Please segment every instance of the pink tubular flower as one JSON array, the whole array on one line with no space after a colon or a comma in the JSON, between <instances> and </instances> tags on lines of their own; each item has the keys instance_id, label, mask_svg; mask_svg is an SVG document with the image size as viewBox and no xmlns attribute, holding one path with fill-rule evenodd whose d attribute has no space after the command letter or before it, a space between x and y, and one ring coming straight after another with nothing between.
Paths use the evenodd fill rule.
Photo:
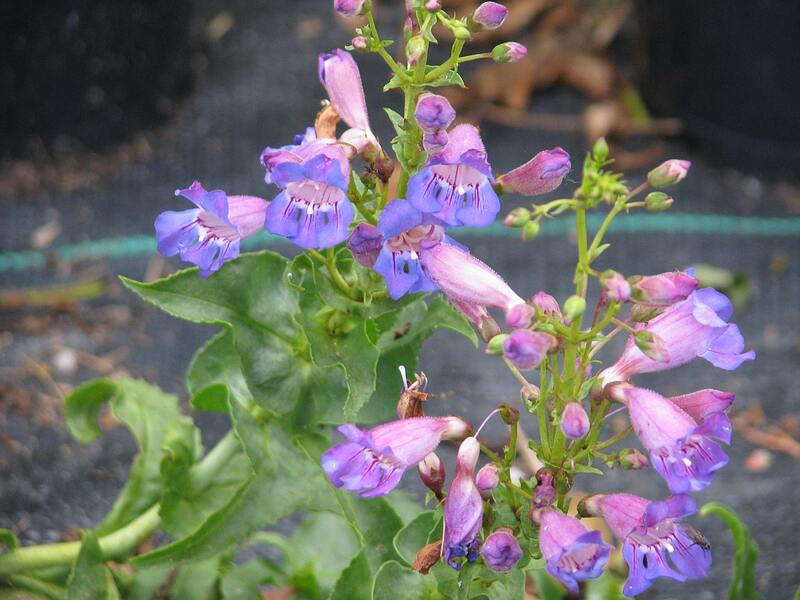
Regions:
<instances>
[{"instance_id":1,"label":"pink tubular flower","mask_svg":"<svg viewBox=\"0 0 800 600\"><path fill-rule=\"evenodd\" d=\"M345 17L353 17L361 14L366 0L334 0L334 10Z\"/></svg>"},{"instance_id":2,"label":"pink tubular flower","mask_svg":"<svg viewBox=\"0 0 800 600\"><path fill-rule=\"evenodd\" d=\"M559 146L550 150L541 151L526 163L498 177L498 182L506 191L515 192L528 196L535 196L553 191L560 185L571 168L570 155Z\"/></svg>"},{"instance_id":3,"label":"pink tubular flower","mask_svg":"<svg viewBox=\"0 0 800 600\"><path fill-rule=\"evenodd\" d=\"M419 259L426 276L442 290L451 302L473 323L480 326L484 317L488 317L487 307L499 308L507 314L516 306L526 302L514 292L496 272L464 250L453 245L440 243L428 248L424 248L419 254Z\"/></svg>"},{"instance_id":4,"label":"pink tubular flower","mask_svg":"<svg viewBox=\"0 0 800 600\"><path fill-rule=\"evenodd\" d=\"M655 188L663 188L677 183L683 180L686 176L691 165L690 161L671 159L666 161L648 173L647 178L649 183Z\"/></svg>"},{"instance_id":5,"label":"pink tubular flower","mask_svg":"<svg viewBox=\"0 0 800 600\"><path fill-rule=\"evenodd\" d=\"M554 345L553 337L547 333L530 331L525 329L520 329L511 333L503 342L503 356L521 370L529 370L537 367L547 355L547 353Z\"/></svg>"},{"instance_id":6,"label":"pink tubular flower","mask_svg":"<svg viewBox=\"0 0 800 600\"><path fill-rule=\"evenodd\" d=\"M507 528L498 528L487 537L481 549L481 555L487 567L491 570L497 572L506 572L512 569L519 561L522 557L522 551L518 541L511 530Z\"/></svg>"},{"instance_id":7,"label":"pink tubular flower","mask_svg":"<svg viewBox=\"0 0 800 600\"><path fill-rule=\"evenodd\" d=\"M560 424L562 431L567 438L574 439L579 439L583 437L588 433L590 426L589 418L585 410L581 404L575 401L567 403L562 414Z\"/></svg>"},{"instance_id":8,"label":"pink tubular flower","mask_svg":"<svg viewBox=\"0 0 800 600\"><path fill-rule=\"evenodd\" d=\"M578 582L599 577L608 561L612 546L603 541L600 531L589 531L578 519L551 508L543 508L539 516L540 529L539 538L539 545L545 560L548 573L560 581L574 594L578 593Z\"/></svg>"},{"instance_id":9,"label":"pink tubular flower","mask_svg":"<svg viewBox=\"0 0 800 600\"><path fill-rule=\"evenodd\" d=\"M462 559L472 563L478 558L480 545L478 537L482 524L483 516L483 501L474 480L474 471L480 451L480 445L476 437L468 437L462 442L457 455L456 472L444 504L444 525L442 549L442 560L456 570L461 568Z\"/></svg>"},{"instance_id":10,"label":"pink tubular flower","mask_svg":"<svg viewBox=\"0 0 800 600\"><path fill-rule=\"evenodd\" d=\"M359 70L355 61L349 53L340 49L336 49L330 52L320 55L318 64L320 80L327 92L334 109L350 128L340 137L341 141L355 147L357 152L361 153L368 149L379 150L380 146L370 127L365 98Z\"/></svg>"},{"instance_id":11,"label":"pink tubular flower","mask_svg":"<svg viewBox=\"0 0 800 600\"><path fill-rule=\"evenodd\" d=\"M685 299L697 288L698 282L689 272L676 271L650 276L639 276L630 278L632 299L637 303L652 306L668 306Z\"/></svg>"},{"instance_id":12,"label":"pink tubular flower","mask_svg":"<svg viewBox=\"0 0 800 600\"><path fill-rule=\"evenodd\" d=\"M732 431L731 423L724 411L732 401L732 397L711 389L679 397L677 401L672 401L653 391L635 387L628 384L617 384L611 387L612 396L627 406L633 429L649 453L652 466L666 481L671 491L677 493L703 490L712 483L715 473L727 464L728 459L718 442L730 444ZM681 404L687 406L692 414L681 408Z\"/></svg>"},{"instance_id":13,"label":"pink tubular flower","mask_svg":"<svg viewBox=\"0 0 800 600\"><path fill-rule=\"evenodd\" d=\"M755 351L744 351L744 340L737 325L726 322L732 316L733 308L728 298L711 287L693 291L686 299L675 304L640 328L640 331L647 331L664 342L668 355L668 360L661 362L649 358L636 346L634 336L630 337L622 354L614 364L600 373L600 380L604 386L619 381L625 381L637 374L661 371L680 366L698 357L704 358L715 366L727 370L735 370L742 362L755 359Z\"/></svg>"},{"instance_id":14,"label":"pink tubular flower","mask_svg":"<svg viewBox=\"0 0 800 600\"><path fill-rule=\"evenodd\" d=\"M364 498L385 495L396 487L406 469L423 461L439 444L442 439L461 439L471 430L469 424L458 417L415 417L386 423L365 431L351 424L342 425L338 429L349 441L332 447L323 454L321 460L323 469L333 485L357 493Z\"/></svg>"},{"instance_id":15,"label":"pink tubular flower","mask_svg":"<svg viewBox=\"0 0 800 600\"><path fill-rule=\"evenodd\" d=\"M634 495L620 493L592 496L583 502L589 514L604 518L613 534L623 542L623 556L629 567L629 574L623 590L625 596L635 597L650 587L657 577L667 577L681 582L706 576L711 563L710 546L703 536L691 527L679 522L683 518L697 511L696 503L690 496L681 494L673 496L663 501L651 501Z\"/></svg>"}]
</instances>

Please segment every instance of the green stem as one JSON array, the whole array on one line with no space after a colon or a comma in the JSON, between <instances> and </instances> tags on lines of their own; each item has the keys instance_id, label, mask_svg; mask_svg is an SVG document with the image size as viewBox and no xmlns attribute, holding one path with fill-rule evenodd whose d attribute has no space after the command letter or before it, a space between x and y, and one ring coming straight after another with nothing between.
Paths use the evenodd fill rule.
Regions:
<instances>
[{"instance_id":1,"label":"green stem","mask_svg":"<svg viewBox=\"0 0 800 600\"><path fill-rule=\"evenodd\" d=\"M373 37L377 43L377 49L375 50L383 59L395 75L397 75L402 81L407 81L408 77L405 71L386 50L382 43L374 18L371 5L366 12L370 29Z\"/></svg>"},{"instance_id":2,"label":"green stem","mask_svg":"<svg viewBox=\"0 0 800 600\"><path fill-rule=\"evenodd\" d=\"M518 422L513 422L510 427L510 436L508 448L503 459L503 465L507 470L512 466L516 456L516 451L518 432Z\"/></svg>"},{"instance_id":3,"label":"green stem","mask_svg":"<svg viewBox=\"0 0 800 600\"><path fill-rule=\"evenodd\" d=\"M589 432L586 438L586 449L581 451L573 457L576 462L580 462L589 456L591 452L594 448L602 428L606 411L609 404L608 400L604 399L593 414Z\"/></svg>"},{"instance_id":4,"label":"green stem","mask_svg":"<svg viewBox=\"0 0 800 600\"><path fill-rule=\"evenodd\" d=\"M481 443L480 446L482 452L493 462L498 464L502 464L502 460L499 455L486 446L485 444Z\"/></svg>"},{"instance_id":5,"label":"green stem","mask_svg":"<svg viewBox=\"0 0 800 600\"><path fill-rule=\"evenodd\" d=\"M539 424L539 431L540 443L544 459L549 461L551 453L549 439L547 415L547 398L548 394L547 367L547 361L543 361L540 365L540 382L541 389L537 407L537 413Z\"/></svg>"},{"instance_id":6,"label":"green stem","mask_svg":"<svg viewBox=\"0 0 800 600\"><path fill-rule=\"evenodd\" d=\"M67 593L66 589L60 586L31 577L23 575L9 575L6 579L12 586L23 589L43 595L53 600L62 600L67 597Z\"/></svg>"},{"instance_id":7,"label":"green stem","mask_svg":"<svg viewBox=\"0 0 800 600\"><path fill-rule=\"evenodd\" d=\"M355 291L344 278L339 271L336 263L335 250L332 246L327 251L325 258L326 267L335 286L347 297L352 299L356 299Z\"/></svg>"},{"instance_id":8,"label":"green stem","mask_svg":"<svg viewBox=\"0 0 800 600\"><path fill-rule=\"evenodd\" d=\"M239 452L241 445L239 441L232 430L231 430L220 440L214 448L207 453L203 459L192 467L190 474L190 494L196 494L207 488L221 469L226 466L231 459Z\"/></svg>"},{"instance_id":9,"label":"green stem","mask_svg":"<svg viewBox=\"0 0 800 600\"><path fill-rule=\"evenodd\" d=\"M452 46L450 58L444 63L427 74L424 81L429 83L434 81L458 65L458 60L466 40L456 39Z\"/></svg>"},{"instance_id":10,"label":"green stem","mask_svg":"<svg viewBox=\"0 0 800 600\"><path fill-rule=\"evenodd\" d=\"M457 61L459 64L473 61L483 59L488 59L492 58L492 53L488 52L483 53L465 56L459 57Z\"/></svg>"}]
</instances>

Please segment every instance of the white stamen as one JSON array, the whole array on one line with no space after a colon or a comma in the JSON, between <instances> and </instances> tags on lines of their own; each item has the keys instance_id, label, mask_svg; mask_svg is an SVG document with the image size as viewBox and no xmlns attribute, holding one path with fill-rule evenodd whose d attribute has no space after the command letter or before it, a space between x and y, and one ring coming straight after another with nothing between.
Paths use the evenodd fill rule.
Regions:
<instances>
[{"instance_id":1,"label":"white stamen","mask_svg":"<svg viewBox=\"0 0 800 600\"><path fill-rule=\"evenodd\" d=\"M408 390L407 380L407 376L405 367L401 364L398 368L402 378L404 390Z\"/></svg>"}]
</instances>

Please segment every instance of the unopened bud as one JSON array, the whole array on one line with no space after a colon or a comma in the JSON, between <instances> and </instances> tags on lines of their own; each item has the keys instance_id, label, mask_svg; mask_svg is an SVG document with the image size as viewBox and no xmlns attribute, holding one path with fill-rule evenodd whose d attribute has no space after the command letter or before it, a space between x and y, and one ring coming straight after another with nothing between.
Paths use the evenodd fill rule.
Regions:
<instances>
[{"instance_id":1,"label":"unopened bud","mask_svg":"<svg viewBox=\"0 0 800 600\"><path fill-rule=\"evenodd\" d=\"M500 3L488 1L490 2L483 2L475 11L469 20L469 27L475 31L496 29L502 25L508 14L508 9Z\"/></svg>"},{"instance_id":2,"label":"unopened bud","mask_svg":"<svg viewBox=\"0 0 800 600\"><path fill-rule=\"evenodd\" d=\"M530 221L531 214L529 210L523 207L519 207L512 210L504 219L503 224L508 227L522 227Z\"/></svg>"},{"instance_id":3,"label":"unopened bud","mask_svg":"<svg viewBox=\"0 0 800 600\"><path fill-rule=\"evenodd\" d=\"M567 320L571 322L581 317L584 313L586 309L586 299L577 295L572 295L564 302L564 314Z\"/></svg>"},{"instance_id":4,"label":"unopened bud","mask_svg":"<svg viewBox=\"0 0 800 600\"><path fill-rule=\"evenodd\" d=\"M493 338L499 335L502 331L496 321L489 315L483 315L481 321L477 328L482 340L488 343Z\"/></svg>"},{"instance_id":5,"label":"unopened bud","mask_svg":"<svg viewBox=\"0 0 800 600\"><path fill-rule=\"evenodd\" d=\"M382 153L375 161L374 168L376 174L383 183L387 183L390 179L395 169L395 165L392 159Z\"/></svg>"},{"instance_id":6,"label":"unopened bud","mask_svg":"<svg viewBox=\"0 0 800 600\"><path fill-rule=\"evenodd\" d=\"M601 274L599 279L605 295L608 300L619 302L626 302L630 299L631 293L631 287L627 280L618 272L611 270L607 270Z\"/></svg>"},{"instance_id":7,"label":"unopened bud","mask_svg":"<svg viewBox=\"0 0 800 600\"><path fill-rule=\"evenodd\" d=\"M560 307L554 297L543 291L538 292L532 297L531 302L532 306L538 311L547 316L557 315L561 315Z\"/></svg>"},{"instance_id":8,"label":"unopened bud","mask_svg":"<svg viewBox=\"0 0 800 600\"><path fill-rule=\"evenodd\" d=\"M649 465L649 461L647 457L638 450L633 448L629 448L621 451L618 456L619 463L624 469L633 470L643 469Z\"/></svg>"},{"instance_id":9,"label":"unopened bud","mask_svg":"<svg viewBox=\"0 0 800 600\"><path fill-rule=\"evenodd\" d=\"M669 353L666 344L662 338L649 331L643 330L637 332L634 337L636 346L648 357L653 360L659 362L669 362Z\"/></svg>"},{"instance_id":10,"label":"unopened bud","mask_svg":"<svg viewBox=\"0 0 800 600\"><path fill-rule=\"evenodd\" d=\"M449 101L443 96L437 94L427 93L423 93L417 101L414 115L421 129L426 133L430 133L446 129L451 125L456 116L456 113Z\"/></svg>"},{"instance_id":11,"label":"unopened bud","mask_svg":"<svg viewBox=\"0 0 800 600\"><path fill-rule=\"evenodd\" d=\"M600 161L604 161L607 159L609 151L608 145L604 137L600 137L602 138L597 139L593 146L592 153L595 158Z\"/></svg>"},{"instance_id":12,"label":"unopened bud","mask_svg":"<svg viewBox=\"0 0 800 600\"><path fill-rule=\"evenodd\" d=\"M354 49L361 50L366 50L368 45L368 39L364 36L357 36L352 39L351 44Z\"/></svg>"},{"instance_id":13,"label":"unopened bud","mask_svg":"<svg viewBox=\"0 0 800 600\"><path fill-rule=\"evenodd\" d=\"M477 473L475 479L475 484L479 491L481 496L485 501L492 497L492 492L497 486L500 480L498 468L494 463L489 463L480 469Z\"/></svg>"},{"instance_id":14,"label":"unopened bud","mask_svg":"<svg viewBox=\"0 0 800 600\"><path fill-rule=\"evenodd\" d=\"M497 45L492 51L492 57L495 62L504 63L511 63L516 62L524 58L527 54L527 48L521 44L514 42L508 42Z\"/></svg>"},{"instance_id":15,"label":"unopened bud","mask_svg":"<svg viewBox=\"0 0 800 600\"><path fill-rule=\"evenodd\" d=\"M418 471L423 484L427 487L441 500L443 496L443 489L446 479L446 473L444 465L436 453L430 452L418 466Z\"/></svg>"},{"instance_id":16,"label":"unopened bud","mask_svg":"<svg viewBox=\"0 0 800 600\"><path fill-rule=\"evenodd\" d=\"M428 0L425 4L425 9L431 12L435 12L441 9L441 2L438 0Z\"/></svg>"},{"instance_id":17,"label":"unopened bud","mask_svg":"<svg viewBox=\"0 0 800 600\"><path fill-rule=\"evenodd\" d=\"M449 137L445 129L439 129L431 132L425 132L423 135L423 147L428 154L436 154L441 152L448 145Z\"/></svg>"},{"instance_id":18,"label":"unopened bud","mask_svg":"<svg viewBox=\"0 0 800 600\"><path fill-rule=\"evenodd\" d=\"M406 57L409 65L414 66L418 63L425 51L427 46L425 39L420 35L415 35L409 39L406 45Z\"/></svg>"},{"instance_id":19,"label":"unopened bud","mask_svg":"<svg viewBox=\"0 0 800 600\"><path fill-rule=\"evenodd\" d=\"M565 436L570 439L579 439L583 437L588 433L590 426L589 417L581 404L573 401L566 404L562 414L560 423L561 429Z\"/></svg>"},{"instance_id":20,"label":"unopened bud","mask_svg":"<svg viewBox=\"0 0 800 600\"><path fill-rule=\"evenodd\" d=\"M535 238L539 234L540 230L540 225L538 221L529 221L523 225L522 238L525 242Z\"/></svg>"},{"instance_id":21,"label":"unopened bud","mask_svg":"<svg viewBox=\"0 0 800 600\"><path fill-rule=\"evenodd\" d=\"M651 186L655 188L663 188L677 183L685 178L691 165L690 161L675 159L671 159L666 161L648 173L647 179Z\"/></svg>"},{"instance_id":22,"label":"unopened bud","mask_svg":"<svg viewBox=\"0 0 800 600\"><path fill-rule=\"evenodd\" d=\"M345 17L353 17L362 14L364 10L366 2L365 0L334 0L334 10Z\"/></svg>"},{"instance_id":23,"label":"unopened bud","mask_svg":"<svg viewBox=\"0 0 800 600\"><path fill-rule=\"evenodd\" d=\"M674 201L673 198L662 192L650 192L645 198L645 209L650 212L661 212L670 208Z\"/></svg>"},{"instance_id":24,"label":"unopened bud","mask_svg":"<svg viewBox=\"0 0 800 600\"><path fill-rule=\"evenodd\" d=\"M540 509L553 504L556 498L555 479L553 472L550 468L545 467L537 471L535 475L537 485L534 491L532 499L532 510Z\"/></svg>"},{"instance_id":25,"label":"unopened bud","mask_svg":"<svg viewBox=\"0 0 800 600\"><path fill-rule=\"evenodd\" d=\"M486 354L498 356L503 354L503 344L505 340L508 336L507 334L502 334L494 336L488 343L486 350Z\"/></svg>"},{"instance_id":26,"label":"unopened bud","mask_svg":"<svg viewBox=\"0 0 800 600\"><path fill-rule=\"evenodd\" d=\"M535 314L535 309L527 303L520 303L513 306L506 314L506 322L508 326L517 329L524 329L529 327Z\"/></svg>"}]
</instances>

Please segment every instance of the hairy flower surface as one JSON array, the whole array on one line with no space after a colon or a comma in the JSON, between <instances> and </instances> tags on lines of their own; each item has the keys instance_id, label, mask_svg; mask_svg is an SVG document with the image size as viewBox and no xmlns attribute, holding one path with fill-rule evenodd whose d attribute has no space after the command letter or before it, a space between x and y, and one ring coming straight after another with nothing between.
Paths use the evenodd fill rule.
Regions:
<instances>
[{"instance_id":1,"label":"hairy flower surface","mask_svg":"<svg viewBox=\"0 0 800 600\"><path fill-rule=\"evenodd\" d=\"M406 469L421 462L438 446L442 439L458 439L464 437L470 429L469 424L456 417L417 417L389 422L365 431L351 424L342 425L338 429L349 441L332 447L323 454L321 461L323 469L333 485L357 493L364 498L386 495L397 486Z\"/></svg>"},{"instance_id":2,"label":"hairy flower surface","mask_svg":"<svg viewBox=\"0 0 800 600\"><path fill-rule=\"evenodd\" d=\"M174 194L185 197L197 207L182 211L165 211L158 216L154 223L158 251L165 256L180 255L181 259L199 266L201 277L206 277L219 269L224 262L236 258L239 254L241 240L261 230L268 204L265 200L251 196L227 196L223 190L206 191L197 180L189 188L177 190Z\"/></svg>"},{"instance_id":3,"label":"hairy flower surface","mask_svg":"<svg viewBox=\"0 0 800 600\"><path fill-rule=\"evenodd\" d=\"M624 594L633 597L648 589L656 578L665 577L680 581L705 577L711 564L710 546L703 536L691 527L679 521L697 511L696 502L689 495L679 494L662 501L652 501L629 494L620 493L594 496L584 501L590 514L603 517L614 535L623 541L623 556L629 567L629 575L624 587Z\"/></svg>"}]
</instances>

